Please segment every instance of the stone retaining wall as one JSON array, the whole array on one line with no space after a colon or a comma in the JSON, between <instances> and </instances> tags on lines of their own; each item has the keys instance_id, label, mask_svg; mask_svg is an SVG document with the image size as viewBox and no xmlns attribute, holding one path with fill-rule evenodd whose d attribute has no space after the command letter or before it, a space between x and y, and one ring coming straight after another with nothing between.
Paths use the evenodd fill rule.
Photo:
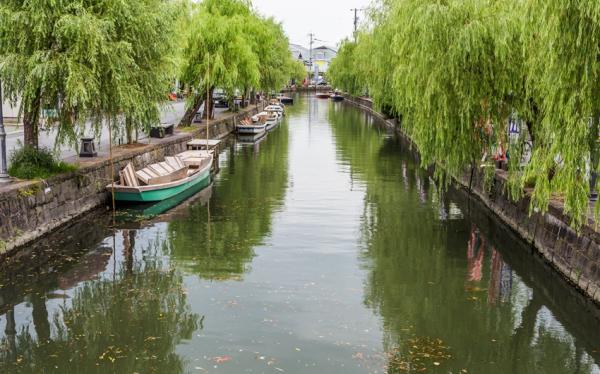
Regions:
<instances>
[{"instance_id":1,"label":"stone retaining wall","mask_svg":"<svg viewBox=\"0 0 600 374\"><path fill-rule=\"evenodd\" d=\"M472 182L470 172L455 180L459 188L470 196L479 200L499 218L523 239L532 246L543 259L564 278L597 304L600 304L600 234L591 220L577 233L569 224L569 218L564 214L562 203L558 201L551 201L548 212L529 214L529 198L527 194L520 200L514 202L507 193L507 172L497 169L491 190L487 192L484 186L482 173L475 172ZM368 112L384 121L387 126L394 129L409 142L411 142L398 126L396 120L387 118L373 109L370 101L365 99L346 96L346 101L350 104ZM412 147L413 151L417 153L416 147Z\"/></svg>"},{"instance_id":2,"label":"stone retaining wall","mask_svg":"<svg viewBox=\"0 0 600 374\"><path fill-rule=\"evenodd\" d=\"M126 146L116 147L113 153L113 167L107 156L87 160L75 158L67 161L78 161L80 167L76 172L54 176L44 181L21 181L0 187L0 255L28 243L95 208L106 204L108 197L105 187L118 177L118 171L131 161L137 169L149 164L161 161L166 157L186 150L186 143L195 137L206 138L206 130L202 124L197 130L188 133L179 131L173 136L158 140L153 139L153 143L132 148ZM211 123L209 131L212 138L223 138L235 130L233 114ZM243 109L237 116L252 114L256 113L256 107Z\"/></svg>"}]
</instances>

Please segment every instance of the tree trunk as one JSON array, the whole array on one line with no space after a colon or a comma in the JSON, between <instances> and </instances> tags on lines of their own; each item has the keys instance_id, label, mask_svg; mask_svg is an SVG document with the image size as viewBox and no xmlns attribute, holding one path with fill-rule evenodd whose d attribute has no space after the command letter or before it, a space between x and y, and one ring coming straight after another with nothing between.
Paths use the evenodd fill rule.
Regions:
<instances>
[{"instance_id":1,"label":"tree trunk","mask_svg":"<svg viewBox=\"0 0 600 374\"><path fill-rule=\"evenodd\" d=\"M255 105L257 103L256 96L256 92L253 88L251 91L250 102L251 105Z\"/></svg>"},{"instance_id":2,"label":"tree trunk","mask_svg":"<svg viewBox=\"0 0 600 374\"><path fill-rule=\"evenodd\" d=\"M535 143L534 127L534 123L538 121L539 115L539 110L537 105L534 100L530 98L530 103L532 115L532 120L526 121L526 125L528 129L529 134L532 145L536 144Z\"/></svg>"},{"instance_id":3,"label":"tree trunk","mask_svg":"<svg viewBox=\"0 0 600 374\"><path fill-rule=\"evenodd\" d=\"M193 103L186 111L179 124L180 127L183 127L190 126L204 99L204 95L195 95Z\"/></svg>"},{"instance_id":4,"label":"tree trunk","mask_svg":"<svg viewBox=\"0 0 600 374\"><path fill-rule=\"evenodd\" d=\"M204 118L206 118L208 112L211 120L212 119L214 118L213 107L213 99L214 87L211 87L208 92L208 97L206 97L205 106Z\"/></svg>"},{"instance_id":5,"label":"tree trunk","mask_svg":"<svg viewBox=\"0 0 600 374\"><path fill-rule=\"evenodd\" d=\"M126 136L126 140L127 144L132 144L133 142L133 133L134 127L130 117L126 117L125 122Z\"/></svg>"},{"instance_id":6,"label":"tree trunk","mask_svg":"<svg viewBox=\"0 0 600 374\"><path fill-rule=\"evenodd\" d=\"M38 143L38 130L40 115L40 110L41 100L39 90L31 106L30 110L24 112L23 120L24 132L24 145L33 147L37 149L39 144Z\"/></svg>"},{"instance_id":7,"label":"tree trunk","mask_svg":"<svg viewBox=\"0 0 600 374\"><path fill-rule=\"evenodd\" d=\"M245 88L243 94L241 103L241 107L244 108L246 107L246 100L248 92L248 90L249 89Z\"/></svg>"},{"instance_id":8,"label":"tree trunk","mask_svg":"<svg viewBox=\"0 0 600 374\"><path fill-rule=\"evenodd\" d=\"M32 315L34 327L38 338L38 343L43 344L50 342L50 330L51 332L50 324L48 318L48 312L46 304L46 298L41 296L38 294L33 294L31 304L32 302Z\"/></svg>"},{"instance_id":9,"label":"tree trunk","mask_svg":"<svg viewBox=\"0 0 600 374\"><path fill-rule=\"evenodd\" d=\"M126 275L133 275L133 264L134 262L133 255L135 248L136 230L123 230L123 255L126 259L125 263Z\"/></svg>"}]
</instances>

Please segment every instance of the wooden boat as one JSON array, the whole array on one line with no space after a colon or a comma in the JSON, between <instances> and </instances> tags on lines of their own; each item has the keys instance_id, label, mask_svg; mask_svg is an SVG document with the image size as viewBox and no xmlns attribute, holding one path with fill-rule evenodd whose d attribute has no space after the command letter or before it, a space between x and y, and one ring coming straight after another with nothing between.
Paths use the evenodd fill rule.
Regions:
<instances>
[{"instance_id":1,"label":"wooden boat","mask_svg":"<svg viewBox=\"0 0 600 374\"><path fill-rule=\"evenodd\" d=\"M251 119L253 123L263 123L267 125L268 126L276 125L282 117L282 114L278 112L272 111L263 111L252 117Z\"/></svg>"},{"instance_id":2,"label":"wooden boat","mask_svg":"<svg viewBox=\"0 0 600 374\"><path fill-rule=\"evenodd\" d=\"M282 95L281 95L276 98L278 99L280 103L285 104L292 104L294 103L294 99L290 97Z\"/></svg>"},{"instance_id":3,"label":"wooden boat","mask_svg":"<svg viewBox=\"0 0 600 374\"><path fill-rule=\"evenodd\" d=\"M317 98L322 99L329 99L331 95L331 93L323 92L317 92L316 95Z\"/></svg>"},{"instance_id":4,"label":"wooden boat","mask_svg":"<svg viewBox=\"0 0 600 374\"><path fill-rule=\"evenodd\" d=\"M136 171L130 162L119 174L120 178L119 182L111 184L106 187L109 192L114 192L115 200L121 202L158 202L175 196L210 180L210 173L213 162L213 152L201 151L186 151L174 157L166 157L164 162L153 164L143 169Z\"/></svg>"},{"instance_id":5,"label":"wooden boat","mask_svg":"<svg viewBox=\"0 0 600 374\"><path fill-rule=\"evenodd\" d=\"M212 185L209 177L203 181L172 197L158 202L140 203L133 205L129 205L119 210L116 216L117 222L121 223L120 228L128 228L135 229L143 227L139 222L150 220L171 210L177 206L177 210L182 209L182 205L189 205L192 201L205 200L210 197L212 190Z\"/></svg>"},{"instance_id":6,"label":"wooden boat","mask_svg":"<svg viewBox=\"0 0 600 374\"><path fill-rule=\"evenodd\" d=\"M269 112L275 112L281 115L282 117L285 113L285 111L283 107L279 105L270 105L266 107L265 106L264 111Z\"/></svg>"},{"instance_id":7,"label":"wooden boat","mask_svg":"<svg viewBox=\"0 0 600 374\"><path fill-rule=\"evenodd\" d=\"M267 121L266 132L267 130L267 132L272 130L278 125L279 121L280 120L275 120L277 121Z\"/></svg>"},{"instance_id":8,"label":"wooden boat","mask_svg":"<svg viewBox=\"0 0 600 374\"><path fill-rule=\"evenodd\" d=\"M236 128L238 134L257 134L262 133L266 131L267 123L266 123L268 118L256 115L256 122L254 118L251 120L247 118L240 121Z\"/></svg>"},{"instance_id":9,"label":"wooden boat","mask_svg":"<svg viewBox=\"0 0 600 374\"><path fill-rule=\"evenodd\" d=\"M344 96L340 93L336 91L330 95L330 98L334 101L342 101L344 100Z\"/></svg>"},{"instance_id":10,"label":"wooden boat","mask_svg":"<svg viewBox=\"0 0 600 374\"><path fill-rule=\"evenodd\" d=\"M282 103L279 97L277 97L269 100L269 105L279 106L283 109L285 106L283 102Z\"/></svg>"}]
</instances>

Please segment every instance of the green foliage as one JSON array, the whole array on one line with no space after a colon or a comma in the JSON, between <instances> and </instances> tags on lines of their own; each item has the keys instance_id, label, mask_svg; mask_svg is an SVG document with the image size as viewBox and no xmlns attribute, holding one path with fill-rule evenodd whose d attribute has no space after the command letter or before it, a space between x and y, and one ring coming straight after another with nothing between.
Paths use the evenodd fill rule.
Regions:
<instances>
[{"instance_id":1,"label":"green foliage","mask_svg":"<svg viewBox=\"0 0 600 374\"><path fill-rule=\"evenodd\" d=\"M297 60L293 60L291 64L291 69L290 78L296 82L300 82L307 76L307 72L305 66L301 61Z\"/></svg>"},{"instance_id":2,"label":"green foliage","mask_svg":"<svg viewBox=\"0 0 600 374\"><path fill-rule=\"evenodd\" d=\"M535 189L532 197L536 206L544 206L553 194L564 194L565 209L577 223L583 223L588 209L589 178L590 170L598 171L598 122L600 118L600 62L598 58L598 49L600 45L600 3L592 1L560 1L556 0L542 1L535 0L527 3L527 15L526 46L528 62L528 90L541 97L539 123L535 131L536 143L531 162L526 169L525 178L535 178ZM548 51L549 44L553 48Z\"/></svg>"},{"instance_id":3,"label":"green foliage","mask_svg":"<svg viewBox=\"0 0 600 374\"><path fill-rule=\"evenodd\" d=\"M564 197L565 209L576 226L585 222L588 211L589 180L592 171L599 171L600 149L597 142L600 124L600 62L598 58L600 41L600 2L497 0L380 0L370 11L370 23L358 34L358 43L344 42L336 59L332 62L330 75L335 85L355 95L368 90L378 109L388 113L401 113L403 128L419 147L424 165L437 164L438 174L458 175L471 167L489 163L499 147L507 148L507 119L514 115L522 120L521 136L510 141L509 186L512 197L519 198L527 184L533 186L531 208L544 211L553 197L559 195ZM526 144L532 144L530 163L522 167Z\"/></svg>"},{"instance_id":4,"label":"green foliage","mask_svg":"<svg viewBox=\"0 0 600 374\"><path fill-rule=\"evenodd\" d=\"M28 146L24 146L10 154L10 160L9 175L21 179L44 179L56 174L75 171L76 167L72 165L59 161L49 149L42 148L38 149Z\"/></svg>"},{"instance_id":5,"label":"green foliage","mask_svg":"<svg viewBox=\"0 0 600 374\"><path fill-rule=\"evenodd\" d=\"M353 73L356 69L356 65L360 58L361 57L356 55L356 44L352 42L345 40L339 49L336 57L331 63L329 70L330 73L328 78L333 86L340 88L353 95L360 95L364 94L364 87L361 83L361 75Z\"/></svg>"},{"instance_id":6,"label":"green foliage","mask_svg":"<svg viewBox=\"0 0 600 374\"><path fill-rule=\"evenodd\" d=\"M265 18L257 14L250 6L250 2L242 0L205 0L195 8L191 17L186 47L183 54L182 79L193 89L200 93L204 92L207 87L220 87L231 93L238 88L245 92L251 89L274 90L281 88L290 78L298 76L298 67L290 55L288 40L284 33L282 26L271 18Z\"/></svg>"},{"instance_id":7,"label":"green foliage","mask_svg":"<svg viewBox=\"0 0 600 374\"><path fill-rule=\"evenodd\" d=\"M180 13L175 2L166 0L131 0L127 1L97 0L52 1L38 0L26 1L11 0L0 3L0 71L7 97L15 103L20 99L23 118L33 118L33 126L38 127L37 119L42 108L57 109L57 121L60 126L59 141L74 140L88 119L93 118L97 129L108 117L117 130L124 131L124 121L116 121L117 117L129 119L129 131L135 127L144 127L158 121L157 101L163 100L172 79L172 52L175 36L169 31Z\"/></svg>"},{"instance_id":8,"label":"green foliage","mask_svg":"<svg viewBox=\"0 0 600 374\"><path fill-rule=\"evenodd\" d=\"M183 74L183 80L201 93L205 91L208 86L213 87L218 86L229 91L234 90L240 80L257 84L259 77L258 62L248 42L245 30L250 12L249 8L245 1L231 0L225 1L207 0L202 2L192 17L189 38L184 54L185 60Z\"/></svg>"}]
</instances>

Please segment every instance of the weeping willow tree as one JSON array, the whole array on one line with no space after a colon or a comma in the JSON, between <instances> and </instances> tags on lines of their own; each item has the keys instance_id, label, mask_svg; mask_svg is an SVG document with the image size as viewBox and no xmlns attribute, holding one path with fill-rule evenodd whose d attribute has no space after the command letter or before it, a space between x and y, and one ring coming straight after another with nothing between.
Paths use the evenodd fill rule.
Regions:
<instances>
[{"instance_id":1,"label":"weeping willow tree","mask_svg":"<svg viewBox=\"0 0 600 374\"><path fill-rule=\"evenodd\" d=\"M183 15L178 6L184 2L168 0L140 0L123 2L105 0L103 4L102 16L113 20L111 37L126 48L128 60L126 65L116 65L111 62L112 56L105 56L106 60L99 71L100 75L99 115L109 114L116 118L110 123L117 123L117 115L123 120L119 129L124 130L127 143L133 143L133 130L149 132L151 126L160 122L159 103L165 101L166 95L169 91L175 71L175 34L171 32L172 25Z\"/></svg>"},{"instance_id":2,"label":"weeping willow tree","mask_svg":"<svg viewBox=\"0 0 600 374\"><path fill-rule=\"evenodd\" d=\"M157 100L162 100L168 89L172 39L169 29L178 12L175 2L166 0L135 0L124 2L109 0L96 0L54 1L36 0L28 1L8 0L0 3L0 75L8 99L14 103L20 102L20 112L23 119L25 144L37 147L42 112L48 124L58 124L60 128L59 140L74 139L87 120L93 118L97 129L104 119L120 116L126 119L128 136L133 127L146 126L158 120Z\"/></svg>"},{"instance_id":3,"label":"weeping willow tree","mask_svg":"<svg viewBox=\"0 0 600 374\"><path fill-rule=\"evenodd\" d=\"M290 78L294 69L292 57L289 51L289 41L285 34L281 25L271 18L265 18L257 16L254 24L254 28L250 30L253 48L260 62L260 80L257 88L266 91L277 90L284 86Z\"/></svg>"},{"instance_id":4,"label":"weeping willow tree","mask_svg":"<svg viewBox=\"0 0 600 374\"><path fill-rule=\"evenodd\" d=\"M397 27L393 45L396 54L399 58L393 72L396 107L403 113L405 120L403 124L421 152L424 165L436 164L442 167L436 169L457 176L468 166L475 166L485 153L492 155L497 145L503 142L502 136L506 133L506 123L514 105L515 93L522 89L522 60L520 52L519 19L513 11L513 3L491 0L449 1L444 3L436 1L408 0L398 3L393 9L391 17Z\"/></svg>"},{"instance_id":5,"label":"weeping willow tree","mask_svg":"<svg viewBox=\"0 0 600 374\"><path fill-rule=\"evenodd\" d=\"M212 93L217 86L229 91L234 90L241 81L247 84L257 83L259 76L259 63L248 39L246 32L246 27L250 21L251 13L249 2L242 0L205 0L196 9L192 18L186 47L184 53L184 61L182 79L194 92L188 109L180 124L189 125L192 121L193 117L200 107L204 98L207 98L206 110L211 113ZM207 86L209 90L207 95Z\"/></svg>"},{"instance_id":6,"label":"weeping willow tree","mask_svg":"<svg viewBox=\"0 0 600 374\"><path fill-rule=\"evenodd\" d=\"M341 89L353 95L360 95L365 92L361 92L360 75L355 73L357 60L355 53L356 49L356 43L345 40L342 44L335 59L331 63L329 69L330 73L329 78L333 86Z\"/></svg>"},{"instance_id":7,"label":"weeping willow tree","mask_svg":"<svg viewBox=\"0 0 600 374\"><path fill-rule=\"evenodd\" d=\"M307 75L307 72L303 62L302 62L298 60L294 60L292 59L290 63L290 79L292 83L297 84L297 82L301 82Z\"/></svg>"},{"instance_id":8,"label":"weeping willow tree","mask_svg":"<svg viewBox=\"0 0 600 374\"><path fill-rule=\"evenodd\" d=\"M490 158L500 149L509 148L509 184L511 196L516 199L522 197L525 190L531 191L531 210L545 211L553 197L563 201L565 210L576 227L587 221L589 188L596 188L600 157L598 142L600 111L599 57L600 53L600 5L594 1L454 0L379 0L370 12L371 21L360 34L357 44L345 43L332 64L331 75L336 83L349 92L356 93L356 82L363 82L378 110L402 117L403 127L419 148L424 165L436 164L438 175L456 175L484 164L487 176L494 173ZM519 140L507 139L508 118L519 118L522 122ZM532 148L529 162L523 166L526 143Z\"/></svg>"},{"instance_id":9,"label":"weeping willow tree","mask_svg":"<svg viewBox=\"0 0 600 374\"><path fill-rule=\"evenodd\" d=\"M259 89L269 91L281 88L297 70L289 52L289 43L281 25L270 18L266 18L257 13L246 0L206 0L194 9L187 37L187 45L183 54L182 79L194 93L186 113L181 122L182 125L189 125L207 95L208 111L211 112L212 91L218 86L231 94L239 89L243 94L244 102L249 92Z\"/></svg>"},{"instance_id":10,"label":"weeping willow tree","mask_svg":"<svg viewBox=\"0 0 600 374\"><path fill-rule=\"evenodd\" d=\"M597 183L590 177L598 171L599 152L598 145L600 110L600 3L593 1L534 0L527 2L527 19L525 35L528 67L528 89L541 97L539 122L535 132L534 150L523 179L535 181L532 199L535 206L545 208L554 194L564 194L565 210L577 224L585 222L588 207L590 184L596 187Z\"/></svg>"}]
</instances>

